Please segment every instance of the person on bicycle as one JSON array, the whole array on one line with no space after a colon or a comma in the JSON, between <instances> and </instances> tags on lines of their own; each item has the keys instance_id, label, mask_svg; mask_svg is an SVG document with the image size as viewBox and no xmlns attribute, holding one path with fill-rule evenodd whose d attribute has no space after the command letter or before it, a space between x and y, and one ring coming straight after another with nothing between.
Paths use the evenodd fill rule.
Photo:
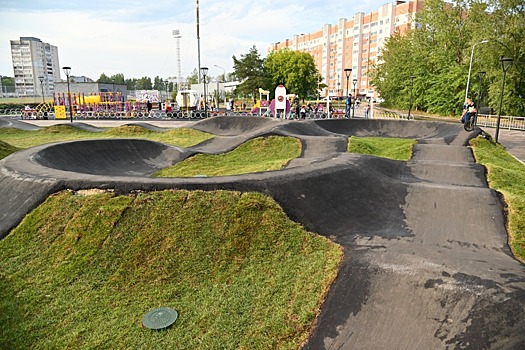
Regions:
<instances>
[{"instance_id":1,"label":"person on bicycle","mask_svg":"<svg viewBox=\"0 0 525 350\"><path fill-rule=\"evenodd\" d=\"M461 122L463 123L469 119L469 117L476 113L476 109L473 100L469 98L467 98L463 106L463 112L461 118Z\"/></svg>"}]
</instances>

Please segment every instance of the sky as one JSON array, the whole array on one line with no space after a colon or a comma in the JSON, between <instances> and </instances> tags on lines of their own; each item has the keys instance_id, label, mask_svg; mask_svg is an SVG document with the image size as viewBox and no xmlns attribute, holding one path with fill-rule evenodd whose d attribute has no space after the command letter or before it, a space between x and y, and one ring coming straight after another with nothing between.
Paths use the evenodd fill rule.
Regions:
<instances>
[{"instance_id":1,"label":"sky","mask_svg":"<svg viewBox=\"0 0 525 350\"><path fill-rule=\"evenodd\" d=\"M267 48L273 43L293 38L294 34L304 34L321 30L324 24L335 25L340 18L352 18L356 12L370 12L389 1L377 2L365 0L265 0L195 0L153 0L104 0L77 1L73 0L0 0L0 75L13 77L10 41L23 37L35 37L58 48L60 66L71 66L71 76L86 76L96 81L103 72L106 76L122 73L126 79L157 76L164 78L177 76L177 41L180 41L181 77L186 78L198 65L198 41L200 45L201 67L208 67L210 76L215 77L233 71L233 56L239 59L255 46L262 57L266 57ZM196 8L199 2L199 40L197 40ZM179 30L181 38L177 40L173 35L173 30Z\"/></svg>"}]
</instances>

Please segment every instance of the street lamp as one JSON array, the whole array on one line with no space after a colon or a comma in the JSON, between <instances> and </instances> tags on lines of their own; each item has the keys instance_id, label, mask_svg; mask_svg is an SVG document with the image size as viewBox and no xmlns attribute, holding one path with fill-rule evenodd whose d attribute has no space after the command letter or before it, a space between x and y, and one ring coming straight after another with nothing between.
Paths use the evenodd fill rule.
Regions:
<instances>
[{"instance_id":1,"label":"street lamp","mask_svg":"<svg viewBox=\"0 0 525 350\"><path fill-rule=\"evenodd\" d=\"M471 53L471 55L469 67L468 77L465 94L465 101L468 97L468 94L470 81L472 66L474 54L475 47L476 45L489 42L489 40L483 40L473 45Z\"/></svg>"},{"instance_id":2,"label":"street lamp","mask_svg":"<svg viewBox=\"0 0 525 350\"><path fill-rule=\"evenodd\" d=\"M63 70L67 78L68 94L69 106L70 120L71 124L73 122L72 113L72 106L70 89L70 85L69 78L71 70L71 67L63 67Z\"/></svg>"},{"instance_id":3,"label":"street lamp","mask_svg":"<svg viewBox=\"0 0 525 350\"><path fill-rule=\"evenodd\" d=\"M480 71L479 73L478 71L479 83L478 98L476 110L478 114L480 112L479 109L481 104L482 96L482 83L483 79L486 74L486 72L484 71Z\"/></svg>"},{"instance_id":4,"label":"street lamp","mask_svg":"<svg viewBox=\"0 0 525 350\"><path fill-rule=\"evenodd\" d=\"M207 110L207 106L206 95L207 97L206 90L206 77L208 72L208 68L206 67L201 67L201 72L203 79L203 84L204 100L205 118L209 117L208 116Z\"/></svg>"},{"instance_id":5,"label":"street lamp","mask_svg":"<svg viewBox=\"0 0 525 350\"><path fill-rule=\"evenodd\" d=\"M40 76L38 77L39 79L41 84L42 96L43 103L45 103L44 92L43 82L44 80L44 76Z\"/></svg>"},{"instance_id":6,"label":"street lamp","mask_svg":"<svg viewBox=\"0 0 525 350\"><path fill-rule=\"evenodd\" d=\"M410 97L410 101L408 114L408 118L409 120L411 115L412 101L412 96L413 84L415 77L416 76L410 76L411 84Z\"/></svg>"},{"instance_id":7,"label":"street lamp","mask_svg":"<svg viewBox=\"0 0 525 350\"><path fill-rule=\"evenodd\" d=\"M352 71L352 69L348 68L344 69L344 70L346 77L347 84L346 85L346 96L348 99L349 95L349 79L351 75ZM349 108L347 105L345 116L347 118L349 118Z\"/></svg>"},{"instance_id":8,"label":"street lamp","mask_svg":"<svg viewBox=\"0 0 525 350\"><path fill-rule=\"evenodd\" d=\"M213 65L216 67L222 70L223 70L223 84L225 84L226 80L225 69L222 67L217 65ZM217 100L217 109L219 106L219 98ZM217 95L219 96L219 84L217 90L218 90ZM224 103L226 103L225 96L224 97Z\"/></svg>"},{"instance_id":9,"label":"street lamp","mask_svg":"<svg viewBox=\"0 0 525 350\"><path fill-rule=\"evenodd\" d=\"M503 96L505 83L506 75L506 73L508 69L511 65L513 61L511 58L506 58L502 57L500 60L501 64L502 64L503 74L502 86L501 90L500 101L499 111L497 121L496 133L495 138L496 142L498 142L498 140L500 124L502 109Z\"/></svg>"},{"instance_id":10,"label":"street lamp","mask_svg":"<svg viewBox=\"0 0 525 350\"><path fill-rule=\"evenodd\" d=\"M355 111L355 105L357 100L356 87L357 79L353 79L352 82L353 82L354 92L354 100L352 112L352 118L354 117Z\"/></svg>"}]
</instances>

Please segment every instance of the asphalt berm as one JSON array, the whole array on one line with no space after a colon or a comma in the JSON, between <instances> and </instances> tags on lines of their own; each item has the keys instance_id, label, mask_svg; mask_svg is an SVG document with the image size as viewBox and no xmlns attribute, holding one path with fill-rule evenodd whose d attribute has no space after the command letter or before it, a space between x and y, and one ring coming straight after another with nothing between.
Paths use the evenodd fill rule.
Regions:
<instances>
[{"instance_id":1,"label":"asphalt berm","mask_svg":"<svg viewBox=\"0 0 525 350\"><path fill-rule=\"evenodd\" d=\"M483 131L465 132L460 124L422 121L356 120L285 121L252 117L215 117L188 125L218 136L195 147L184 149L144 140L124 139L77 141L40 146L18 152L0 161L0 237L7 235L28 212L44 201L47 196L62 189L112 188L120 192L174 188L186 189L259 191L276 199L290 218L303 224L307 229L329 237L345 247L345 257L338 276L324 304L314 332L305 349L525 349L525 266L514 259L508 247L503 205L497 193L488 188L483 167L475 163L468 141ZM281 171L212 178L151 178L152 173L196 153L221 153L232 149L249 139L266 135L287 135L301 138L304 153ZM346 153L346 142L349 135L417 138L412 160L404 162Z\"/></svg>"}]
</instances>

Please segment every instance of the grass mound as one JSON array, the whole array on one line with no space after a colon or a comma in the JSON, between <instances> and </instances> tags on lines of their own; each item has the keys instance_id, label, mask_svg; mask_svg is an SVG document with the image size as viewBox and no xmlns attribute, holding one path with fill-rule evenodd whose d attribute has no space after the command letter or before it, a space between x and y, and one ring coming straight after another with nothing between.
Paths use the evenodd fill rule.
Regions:
<instances>
[{"instance_id":1,"label":"grass mound","mask_svg":"<svg viewBox=\"0 0 525 350\"><path fill-rule=\"evenodd\" d=\"M412 156L413 146L418 142L413 139L390 138L370 137L360 138L353 136L351 136L348 143L348 152L354 153L365 154L397 160L409 160Z\"/></svg>"},{"instance_id":2,"label":"grass mound","mask_svg":"<svg viewBox=\"0 0 525 350\"><path fill-rule=\"evenodd\" d=\"M477 162L483 164L487 170L487 177L490 187L503 194L504 199L507 205L507 230L509 234L509 243L515 256L523 262L525 261L525 165L520 162L510 155L503 146L490 140L479 137L470 141L474 152L474 155Z\"/></svg>"},{"instance_id":3,"label":"grass mound","mask_svg":"<svg viewBox=\"0 0 525 350\"><path fill-rule=\"evenodd\" d=\"M138 126L129 125L110 128L103 132L92 132L83 130L66 125L55 125L35 131L22 130L9 128L0 128L0 139L13 145L19 148L27 148L48 143L65 141L90 139L99 138L141 138L182 147L189 147L195 145L213 137L213 135L189 128L178 128L163 132L157 132Z\"/></svg>"},{"instance_id":4,"label":"grass mound","mask_svg":"<svg viewBox=\"0 0 525 350\"><path fill-rule=\"evenodd\" d=\"M2 159L15 152L19 150L20 149L7 143L2 141L0 141L0 159Z\"/></svg>"},{"instance_id":5,"label":"grass mound","mask_svg":"<svg viewBox=\"0 0 525 350\"><path fill-rule=\"evenodd\" d=\"M131 349L296 349L305 341L321 303L334 279L342 254L341 248L324 238L305 231L300 225L291 222L272 199L257 193L186 191L168 191L122 196L106 193L82 195L65 191L49 197L45 203L30 213L12 233L0 242L0 305L0 349L83 349L96 348ZM141 328L141 319L149 310L162 306L172 307L179 312L179 320L168 330L159 332Z\"/></svg>"},{"instance_id":6,"label":"grass mound","mask_svg":"<svg viewBox=\"0 0 525 350\"><path fill-rule=\"evenodd\" d=\"M234 175L258 172L278 170L283 168L289 161L300 156L301 152L301 143L299 139L291 137L275 136L268 137L259 137L251 140L241 145L231 152L217 155L199 154L185 160L173 166L161 170L154 174L154 176L161 177L191 177L199 175L214 176L219 176Z\"/></svg>"}]
</instances>

